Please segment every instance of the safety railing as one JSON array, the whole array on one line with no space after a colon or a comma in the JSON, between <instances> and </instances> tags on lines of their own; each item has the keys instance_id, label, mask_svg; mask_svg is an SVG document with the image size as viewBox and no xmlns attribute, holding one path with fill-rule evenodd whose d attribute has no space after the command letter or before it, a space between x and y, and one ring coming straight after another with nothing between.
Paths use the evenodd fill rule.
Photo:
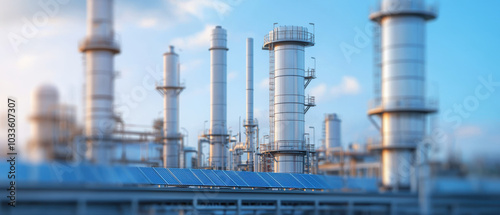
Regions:
<instances>
[{"instance_id":1,"label":"safety railing","mask_svg":"<svg viewBox=\"0 0 500 215\"><path fill-rule=\"evenodd\" d=\"M404 0L394 1L389 1L385 2L378 0L370 7L370 13L395 13L403 11L421 11L426 12L432 14L437 14L439 10L438 4L434 2L429 4L427 1Z\"/></svg>"},{"instance_id":2,"label":"safety railing","mask_svg":"<svg viewBox=\"0 0 500 215\"><path fill-rule=\"evenodd\" d=\"M307 31L307 28L295 26L287 26L283 27L280 27L276 28L271 32L264 37L264 44L275 42L284 41L294 40L306 42L310 43L314 43L315 41L314 34L310 32Z\"/></svg>"},{"instance_id":3,"label":"safety railing","mask_svg":"<svg viewBox=\"0 0 500 215\"><path fill-rule=\"evenodd\" d=\"M290 140L285 140L287 141L276 141L272 143L268 144L261 144L261 151L295 151L293 150L300 151L305 151L306 149L305 145L305 141L298 140L294 141Z\"/></svg>"},{"instance_id":4,"label":"safety railing","mask_svg":"<svg viewBox=\"0 0 500 215\"><path fill-rule=\"evenodd\" d=\"M81 51L84 51L90 49L108 49L119 52L120 47L120 42L117 38L113 37L106 37L92 36L88 36L81 41L80 40L79 47Z\"/></svg>"},{"instance_id":5,"label":"safety railing","mask_svg":"<svg viewBox=\"0 0 500 215\"><path fill-rule=\"evenodd\" d=\"M391 99L387 101L382 102L382 98L377 98L379 99L374 99L370 101L369 100L368 106L369 110L382 108L381 109L389 109L412 108L418 108L433 109L437 109L439 105L438 99L431 98L423 99L405 98Z\"/></svg>"}]
</instances>

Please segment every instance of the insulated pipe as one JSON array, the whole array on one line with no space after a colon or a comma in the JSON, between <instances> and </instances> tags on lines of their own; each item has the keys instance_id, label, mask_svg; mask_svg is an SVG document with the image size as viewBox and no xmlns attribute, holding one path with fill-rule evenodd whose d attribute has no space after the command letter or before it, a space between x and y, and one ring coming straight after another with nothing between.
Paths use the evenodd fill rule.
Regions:
<instances>
[{"instance_id":1,"label":"insulated pipe","mask_svg":"<svg viewBox=\"0 0 500 215\"><path fill-rule=\"evenodd\" d=\"M170 46L168 52L164 54L164 80L163 84L164 94L164 136L165 138L163 166L166 168L179 168L179 143L181 136L179 132L179 93L182 88L180 85L179 62L179 56L174 51L174 47Z\"/></svg>"},{"instance_id":2,"label":"insulated pipe","mask_svg":"<svg viewBox=\"0 0 500 215\"><path fill-rule=\"evenodd\" d=\"M382 140L382 186L389 189L409 189L411 180L411 169L414 164L415 152L418 143L422 141L426 132L426 114L437 111L436 109L428 106L425 94L425 22L436 17L435 11L429 9L424 0L405 1L401 0L382 0L380 10L370 15L372 20L380 24L382 36L381 41L381 82L382 86L381 103L376 107L369 111L370 115L379 115L383 121L381 130Z\"/></svg>"},{"instance_id":3,"label":"insulated pipe","mask_svg":"<svg viewBox=\"0 0 500 215\"><path fill-rule=\"evenodd\" d=\"M246 86L246 108L247 112L246 113L246 124L245 122L246 131L247 157L248 171L254 171L254 155L255 151L254 136L255 124L254 120L253 105L253 90L254 92L253 85L253 38L247 38L246 43L246 81L247 79Z\"/></svg>"},{"instance_id":4,"label":"insulated pipe","mask_svg":"<svg viewBox=\"0 0 500 215\"><path fill-rule=\"evenodd\" d=\"M87 139L87 147L86 156L91 162L103 164L108 164L112 161L111 142L107 141L111 138L115 125L113 108L114 94L114 65L113 61L114 55L120 52L120 48L114 39L113 24L113 0L87 0L87 36L80 45L79 50L84 53L86 65L85 66L86 79L85 94L85 135Z\"/></svg>"},{"instance_id":5,"label":"insulated pipe","mask_svg":"<svg viewBox=\"0 0 500 215\"><path fill-rule=\"evenodd\" d=\"M211 75L210 94L211 104L210 109L211 113L210 120L210 146L209 165L215 169L225 169L227 165L227 146L228 142L227 125L227 69L226 63L227 57L227 31L220 26L216 26L211 33L211 44L209 50L211 54Z\"/></svg>"}]
</instances>

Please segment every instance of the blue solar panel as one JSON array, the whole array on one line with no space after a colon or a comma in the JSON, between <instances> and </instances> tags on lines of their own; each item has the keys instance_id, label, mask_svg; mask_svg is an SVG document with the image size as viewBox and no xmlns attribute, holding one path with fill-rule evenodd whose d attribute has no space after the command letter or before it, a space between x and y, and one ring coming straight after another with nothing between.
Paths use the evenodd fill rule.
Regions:
<instances>
[{"instance_id":1,"label":"blue solar panel","mask_svg":"<svg viewBox=\"0 0 500 215\"><path fill-rule=\"evenodd\" d=\"M225 171L217 170L213 170L214 173L228 186L240 186L238 185L226 174L225 175Z\"/></svg>"},{"instance_id":2,"label":"blue solar panel","mask_svg":"<svg viewBox=\"0 0 500 215\"><path fill-rule=\"evenodd\" d=\"M268 173L268 174L281 184L283 188L306 188L290 174L286 173Z\"/></svg>"},{"instance_id":3,"label":"blue solar panel","mask_svg":"<svg viewBox=\"0 0 500 215\"><path fill-rule=\"evenodd\" d=\"M292 174L292 176L296 178L301 184L303 184L305 188L312 189L316 189L316 188L312 183L311 184L307 178L305 178L303 174Z\"/></svg>"},{"instance_id":4,"label":"blue solar panel","mask_svg":"<svg viewBox=\"0 0 500 215\"><path fill-rule=\"evenodd\" d=\"M253 172L236 172L249 186L254 187L271 187L265 180L260 177L257 173Z\"/></svg>"},{"instance_id":5,"label":"blue solar panel","mask_svg":"<svg viewBox=\"0 0 500 215\"><path fill-rule=\"evenodd\" d=\"M138 167L139 169L146 177L151 183L151 184L162 185L166 184L166 182L160 176L153 168L145 167Z\"/></svg>"},{"instance_id":6,"label":"blue solar panel","mask_svg":"<svg viewBox=\"0 0 500 215\"><path fill-rule=\"evenodd\" d=\"M169 169L168 169L172 174L173 175L180 181L182 185L193 185L200 186L204 184L188 169L183 169L171 168Z\"/></svg>"},{"instance_id":7,"label":"blue solar panel","mask_svg":"<svg viewBox=\"0 0 500 215\"><path fill-rule=\"evenodd\" d=\"M137 180L135 175L134 177L130 171L130 168L127 168L123 166L114 166L112 167L111 167L114 171L117 178L118 178L118 182L116 183L125 184L149 184L148 180L145 178L141 172L136 169L138 168L133 168L137 171L138 175L138 176L142 177L142 182L140 178Z\"/></svg>"},{"instance_id":8,"label":"blue solar panel","mask_svg":"<svg viewBox=\"0 0 500 215\"><path fill-rule=\"evenodd\" d=\"M132 180L139 184L152 184L149 180L137 167L125 167L125 172L129 173L132 178Z\"/></svg>"},{"instance_id":9,"label":"blue solar panel","mask_svg":"<svg viewBox=\"0 0 500 215\"><path fill-rule=\"evenodd\" d=\"M53 163L49 165L43 165L39 166L38 170L42 172L38 172L44 174L51 174L56 178L58 182L65 183L76 183L81 181L82 176L80 176L78 168L71 166L67 164L57 163ZM49 171L46 173L44 173L44 171Z\"/></svg>"},{"instance_id":10,"label":"blue solar panel","mask_svg":"<svg viewBox=\"0 0 500 215\"><path fill-rule=\"evenodd\" d=\"M204 184L202 185L210 186L214 186L216 185L202 170L198 169L191 169L191 172Z\"/></svg>"},{"instance_id":11,"label":"blue solar panel","mask_svg":"<svg viewBox=\"0 0 500 215\"><path fill-rule=\"evenodd\" d=\"M217 175L213 170L201 170L202 172L214 182L215 186L231 186L233 185L228 185L218 176ZM231 181L228 177L227 180Z\"/></svg>"},{"instance_id":12,"label":"blue solar panel","mask_svg":"<svg viewBox=\"0 0 500 215\"><path fill-rule=\"evenodd\" d=\"M258 172L257 174L263 178L270 186L271 187L275 187L280 188L282 187L279 182L272 178L268 173L264 172Z\"/></svg>"},{"instance_id":13,"label":"blue solar panel","mask_svg":"<svg viewBox=\"0 0 500 215\"><path fill-rule=\"evenodd\" d=\"M113 167L105 166L97 166L97 172L101 179L102 184L103 183L112 184L121 184L121 178L119 178L115 172L115 170Z\"/></svg>"},{"instance_id":14,"label":"blue solar panel","mask_svg":"<svg viewBox=\"0 0 500 215\"><path fill-rule=\"evenodd\" d=\"M236 186L239 186L244 187L249 185L242 179L238 175L235 171L223 171L238 185Z\"/></svg>"},{"instance_id":15,"label":"blue solar panel","mask_svg":"<svg viewBox=\"0 0 500 215\"><path fill-rule=\"evenodd\" d=\"M169 185L181 185L181 184L176 178L176 177L171 174L167 169L163 168L153 168L166 182Z\"/></svg>"},{"instance_id":16,"label":"blue solar panel","mask_svg":"<svg viewBox=\"0 0 500 215\"><path fill-rule=\"evenodd\" d=\"M101 182L101 178L98 177L100 176L96 173L96 169L94 167L85 165L79 167L79 170L84 180L84 182L95 183Z\"/></svg>"},{"instance_id":17,"label":"blue solar panel","mask_svg":"<svg viewBox=\"0 0 500 215\"><path fill-rule=\"evenodd\" d=\"M327 183L322 180L318 175L306 175L307 178L308 176L309 182L310 182L319 189L328 189L328 187Z\"/></svg>"},{"instance_id":18,"label":"blue solar panel","mask_svg":"<svg viewBox=\"0 0 500 215\"><path fill-rule=\"evenodd\" d=\"M328 185L328 188L331 189L340 189L344 187L344 185L343 178L342 178L338 176L330 176L326 175L322 177L324 177L325 181Z\"/></svg>"}]
</instances>

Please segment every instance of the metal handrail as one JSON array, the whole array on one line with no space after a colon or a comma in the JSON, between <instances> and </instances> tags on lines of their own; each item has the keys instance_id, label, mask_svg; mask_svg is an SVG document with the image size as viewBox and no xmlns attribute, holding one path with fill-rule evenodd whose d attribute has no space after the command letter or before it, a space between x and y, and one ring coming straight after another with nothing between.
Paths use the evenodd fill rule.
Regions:
<instances>
[{"instance_id":1,"label":"metal handrail","mask_svg":"<svg viewBox=\"0 0 500 215\"><path fill-rule=\"evenodd\" d=\"M270 33L265 35L264 40L264 44L266 44L272 42L282 41L289 40L297 40L301 41L314 43L315 41L314 34L305 30L294 29L281 30L277 28L271 32Z\"/></svg>"},{"instance_id":2,"label":"metal handrail","mask_svg":"<svg viewBox=\"0 0 500 215\"><path fill-rule=\"evenodd\" d=\"M115 37L111 37L93 36L88 36L79 42L79 45L80 49L90 48L95 47L102 47L111 48L119 50L120 45L121 45L119 40Z\"/></svg>"},{"instance_id":3,"label":"metal handrail","mask_svg":"<svg viewBox=\"0 0 500 215\"><path fill-rule=\"evenodd\" d=\"M421 11L428 12L433 14L437 14L439 10L437 3L430 4L425 1L400 1L396 4L392 4L389 8L382 9L384 8L382 5L381 0L378 0L375 4L370 7L370 13L377 13L379 12L386 13L390 12L391 13L395 12L412 10L413 11Z\"/></svg>"},{"instance_id":4,"label":"metal handrail","mask_svg":"<svg viewBox=\"0 0 500 215\"><path fill-rule=\"evenodd\" d=\"M378 99L373 99L369 101L368 106L369 109L383 108L384 109L389 108L387 109L394 108L426 108L435 109L437 108L439 104L438 99L432 98L422 99L424 100L406 98L394 99L389 102L385 102L383 103L381 98L376 98Z\"/></svg>"}]
</instances>

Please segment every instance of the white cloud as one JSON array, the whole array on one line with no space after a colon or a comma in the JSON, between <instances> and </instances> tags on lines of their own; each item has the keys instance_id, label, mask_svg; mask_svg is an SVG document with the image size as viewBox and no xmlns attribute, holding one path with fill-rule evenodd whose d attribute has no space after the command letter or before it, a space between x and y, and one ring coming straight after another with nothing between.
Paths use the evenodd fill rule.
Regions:
<instances>
[{"instance_id":1,"label":"white cloud","mask_svg":"<svg viewBox=\"0 0 500 215\"><path fill-rule=\"evenodd\" d=\"M158 24L158 19L154 18L144 18L140 20L139 25L140 27L145 28L152 28L157 26Z\"/></svg>"},{"instance_id":2,"label":"white cloud","mask_svg":"<svg viewBox=\"0 0 500 215\"><path fill-rule=\"evenodd\" d=\"M259 83L259 88L266 90L270 89L269 88L269 79L267 78L262 79Z\"/></svg>"},{"instance_id":3,"label":"white cloud","mask_svg":"<svg viewBox=\"0 0 500 215\"><path fill-rule=\"evenodd\" d=\"M228 81L230 81L236 79L238 77L238 73L235 71L233 71L229 73L228 76Z\"/></svg>"},{"instance_id":4,"label":"white cloud","mask_svg":"<svg viewBox=\"0 0 500 215\"><path fill-rule=\"evenodd\" d=\"M206 25L204 29L201 31L189 36L181 37L174 38L172 41L172 44L182 50L191 50L207 48L208 49L210 41L210 33L214 27L213 25Z\"/></svg>"},{"instance_id":5,"label":"white cloud","mask_svg":"<svg viewBox=\"0 0 500 215\"><path fill-rule=\"evenodd\" d=\"M325 97L328 90L326 89L328 88L327 84L323 83L320 84L314 87L310 90L310 94L311 96L315 96L316 100L317 101L321 101L326 98Z\"/></svg>"},{"instance_id":6,"label":"white cloud","mask_svg":"<svg viewBox=\"0 0 500 215\"><path fill-rule=\"evenodd\" d=\"M340 84L331 88L330 93L335 97L343 96L344 95L353 95L358 94L361 90L361 88L359 83L355 77L347 76L343 76Z\"/></svg>"},{"instance_id":7,"label":"white cloud","mask_svg":"<svg viewBox=\"0 0 500 215\"><path fill-rule=\"evenodd\" d=\"M206 18L210 12L215 11L220 18L229 13L232 9L232 5L230 5L228 1L218 0L172 0L171 2L176 8L179 13L184 14L188 14L196 17L201 20L206 19Z\"/></svg>"},{"instance_id":8,"label":"white cloud","mask_svg":"<svg viewBox=\"0 0 500 215\"><path fill-rule=\"evenodd\" d=\"M341 82L337 85L333 86L329 86L325 83L321 83L312 88L309 93L311 96L315 96L317 102L339 97L346 95L355 95L360 93L361 89L360 85L358 81L355 77L347 76L343 76Z\"/></svg>"}]
</instances>

